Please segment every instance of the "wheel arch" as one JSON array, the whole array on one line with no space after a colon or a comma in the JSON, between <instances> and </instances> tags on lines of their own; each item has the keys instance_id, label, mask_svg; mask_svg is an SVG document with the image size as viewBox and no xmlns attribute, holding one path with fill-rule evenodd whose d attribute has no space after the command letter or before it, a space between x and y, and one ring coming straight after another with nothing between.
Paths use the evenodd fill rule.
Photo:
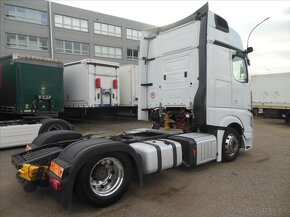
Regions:
<instances>
[{"instance_id":1,"label":"wheel arch","mask_svg":"<svg viewBox=\"0 0 290 217\"><path fill-rule=\"evenodd\" d=\"M244 127L243 126L242 122L238 117L234 116L227 116L225 117L220 121L219 126L227 128L231 128L229 127L236 129L240 134L241 135L242 135Z\"/></svg>"},{"instance_id":2,"label":"wheel arch","mask_svg":"<svg viewBox=\"0 0 290 217\"><path fill-rule=\"evenodd\" d=\"M117 152L121 152L129 156L132 162L133 174L133 179L138 182L142 187L143 183L143 170L142 161L139 155L135 151L132 147L124 143L105 139L92 139L88 140L84 140L73 143L65 148L55 160L52 160L64 168L64 177L62 178L62 182L65 186L61 194L58 198L64 207L67 208L71 205L72 195L77 178L77 176L84 165L95 156L110 153Z\"/></svg>"},{"instance_id":3,"label":"wheel arch","mask_svg":"<svg viewBox=\"0 0 290 217\"><path fill-rule=\"evenodd\" d=\"M237 123L232 123L228 125L227 128L232 128L236 130L237 130L237 131L241 137L243 134L243 129L241 125Z\"/></svg>"}]
</instances>

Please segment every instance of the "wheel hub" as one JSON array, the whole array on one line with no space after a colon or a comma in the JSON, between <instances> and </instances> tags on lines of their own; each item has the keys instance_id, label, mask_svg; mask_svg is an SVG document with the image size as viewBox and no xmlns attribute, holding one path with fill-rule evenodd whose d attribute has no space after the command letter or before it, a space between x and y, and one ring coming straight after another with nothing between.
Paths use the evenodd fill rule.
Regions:
<instances>
[{"instance_id":1,"label":"wheel hub","mask_svg":"<svg viewBox=\"0 0 290 217\"><path fill-rule=\"evenodd\" d=\"M123 182L124 176L124 169L122 164L118 159L111 157L107 157L102 159L96 163L91 171L90 176L90 186L93 192L99 196L108 196L116 192Z\"/></svg>"},{"instance_id":2,"label":"wheel hub","mask_svg":"<svg viewBox=\"0 0 290 217\"><path fill-rule=\"evenodd\" d=\"M233 134L229 134L226 139L225 142L225 149L226 153L230 156L233 156L238 150L239 146L239 142L237 137Z\"/></svg>"},{"instance_id":3,"label":"wheel hub","mask_svg":"<svg viewBox=\"0 0 290 217\"><path fill-rule=\"evenodd\" d=\"M93 178L97 181L104 181L108 176L110 172L106 167L102 166L97 166L96 170L94 171Z\"/></svg>"}]
</instances>

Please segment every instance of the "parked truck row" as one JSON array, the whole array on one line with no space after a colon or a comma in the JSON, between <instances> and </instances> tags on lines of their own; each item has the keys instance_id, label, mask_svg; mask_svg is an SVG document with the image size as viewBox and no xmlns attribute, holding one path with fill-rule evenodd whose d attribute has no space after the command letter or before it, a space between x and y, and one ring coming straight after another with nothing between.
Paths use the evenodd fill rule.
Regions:
<instances>
[{"instance_id":1,"label":"parked truck row","mask_svg":"<svg viewBox=\"0 0 290 217\"><path fill-rule=\"evenodd\" d=\"M17 178L26 191L32 192L39 186L49 186L58 201L65 207L70 207L74 193L84 200L101 207L111 205L120 199L126 192L132 180L143 185L143 176L179 166L194 167L212 161L232 161L236 159L240 149L249 150L253 147L253 129L251 107L251 98L248 74L248 59L247 54L253 50L249 48L244 49L239 34L229 27L226 20L210 11L207 4L186 18L170 25L152 29L145 33L140 45L139 62L139 75L138 120L154 120L154 129L137 129L125 132L120 135L103 138L97 138L91 135L85 136L75 132L62 130L49 132L39 135L32 143L27 146L26 151L12 156L12 162L17 170ZM100 90L96 90L93 100L97 100Z\"/></svg>"},{"instance_id":2,"label":"parked truck row","mask_svg":"<svg viewBox=\"0 0 290 217\"><path fill-rule=\"evenodd\" d=\"M61 117L65 117L76 114L83 117L87 109L108 108L115 108L126 107L137 112L137 103L138 98L136 92L138 79L133 79L138 77L136 67L132 65L124 66L120 67L118 63L90 59L86 59L79 61L66 64L53 59L22 55L16 54L11 55L0 58L0 148L4 148L31 143L36 136L44 132L54 130L68 130L73 128L67 121L57 118L61 113ZM121 89L123 96L119 97ZM122 79L119 83L119 75Z\"/></svg>"}]
</instances>

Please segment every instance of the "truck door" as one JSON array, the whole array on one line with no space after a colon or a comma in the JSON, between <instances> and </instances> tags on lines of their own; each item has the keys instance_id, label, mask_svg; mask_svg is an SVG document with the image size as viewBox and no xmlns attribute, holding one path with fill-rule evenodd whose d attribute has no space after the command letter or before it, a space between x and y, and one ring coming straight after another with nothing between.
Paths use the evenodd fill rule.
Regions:
<instances>
[{"instance_id":1,"label":"truck door","mask_svg":"<svg viewBox=\"0 0 290 217\"><path fill-rule=\"evenodd\" d=\"M240 56L234 54L232 58L232 108L235 109L247 109L245 110L251 109L251 95L249 83L249 79L246 61L244 57Z\"/></svg>"}]
</instances>

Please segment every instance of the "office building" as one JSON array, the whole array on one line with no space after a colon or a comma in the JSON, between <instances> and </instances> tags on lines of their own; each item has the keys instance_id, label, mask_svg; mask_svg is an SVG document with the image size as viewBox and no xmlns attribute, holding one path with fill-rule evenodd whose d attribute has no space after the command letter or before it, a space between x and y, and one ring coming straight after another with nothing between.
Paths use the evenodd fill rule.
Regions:
<instances>
[{"instance_id":1,"label":"office building","mask_svg":"<svg viewBox=\"0 0 290 217\"><path fill-rule=\"evenodd\" d=\"M118 62L122 65L125 64L137 64L139 41L141 35L141 31L155 26L122 18L82 9L42 0L37 1L7 0L0 0L0 38L1 42L0 51L0 56L8 55L12 53L17 53L36 56L55 58L64 62L69 62L87 58L91 58L109 61Z\"/></svg>"}]
</instances>

